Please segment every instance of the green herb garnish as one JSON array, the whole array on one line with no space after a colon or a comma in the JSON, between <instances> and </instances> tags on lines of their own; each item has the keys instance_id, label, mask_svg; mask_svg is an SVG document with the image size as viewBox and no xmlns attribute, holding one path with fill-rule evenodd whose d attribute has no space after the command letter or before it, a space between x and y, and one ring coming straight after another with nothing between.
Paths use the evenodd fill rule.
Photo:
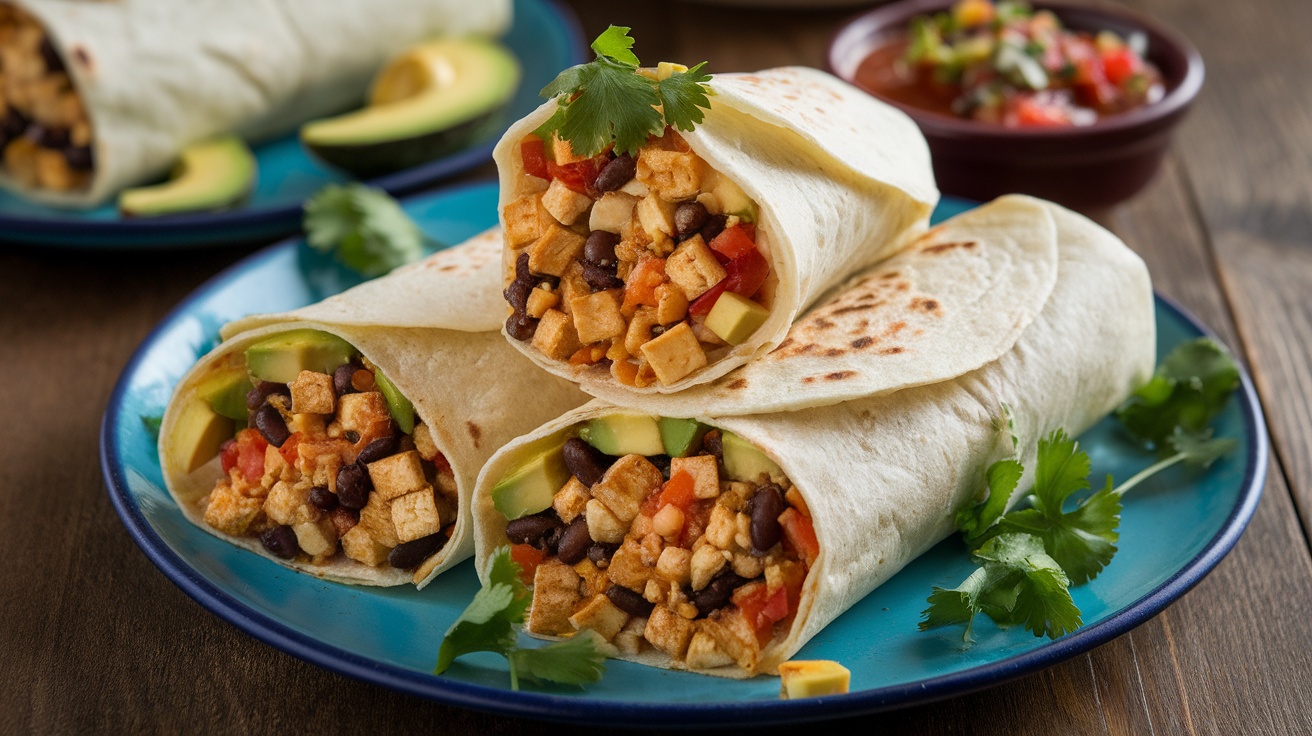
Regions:
<instances>
[{"instance_id":1,"label":"green herb garnish","mask_svg":"<svg viewBox=\"0 0 1312 736\"><path fill-rule=\"evenodd\" d=\"M305 202L303 224L310 247L325 253L334 253L343 264L367 277L382 275L397 267L423 257L426 238L417 225L386 192L357 183L342 185L328 185Z\"/></svg>"},{"instance_id":2,"label":"green herb garnish","mask_svg":"<svg viewBox=\"0 0 1312 736\"><path fill-rule=\"evenodd\" d=\"M540 92L545 99L558 99L559 109L537 132L544 139L554 132L569 143L576 156L594 156L613 143L616 153L636 153L651 135L660 135L667 124L688 132L704 119L703 109L709 109L711 91L706 85L712 76L702 71L706 61L660 80L639 73L639 60L632 50L634 43L627 27L611 26L592 43L596 60L566 69Z\"/></svg>"},{"instance_id":3,"label":"green herb garnish","mask_svg":"<svg viewBox=\"0 0 1312 736\"><path fill-rule=\"evenodd\" d=\"M443 674L457 657L473 652L486 651L495 652L505 657L509 664L512 688L518 690L520 677L562 684L583 685L598 681L604 672L604 656L593 633L585 631L568 640L533 649L519 648L515 626L522 623L532 598L531 593L520 578L521 567L511 559L509 546L495 550L489 564L486 583L445 634L434 673Z\"/></svg>"},{"instance_id":4,"label":"green herb garnish","mask_svg":"<svg viewBox=\"0 0 1312 736\"><path fill-rule=\"evenodd\" d=\"M1178 347L1161 362L1151 379L1132 394L1116 411L1116 416L1135 438L1149 447L1168 454L1171 448L1170 439L1178 427L1190 433L1201 433L1240 383L1238 369L1232 357L1226 349L1210 338L1197 338Z\"/></svg>"},{"instance_id":5,"label":"green herb garnish","mask_svg":"<svg viewBox=\"0 0 1312 736\"><path fill-rule=\"evenodd\" d=\"M148 432L158 440L162 424L162 415L155 415L149 416L141 414L140 418L143 425Z\"/></svg>"}]
</instances>

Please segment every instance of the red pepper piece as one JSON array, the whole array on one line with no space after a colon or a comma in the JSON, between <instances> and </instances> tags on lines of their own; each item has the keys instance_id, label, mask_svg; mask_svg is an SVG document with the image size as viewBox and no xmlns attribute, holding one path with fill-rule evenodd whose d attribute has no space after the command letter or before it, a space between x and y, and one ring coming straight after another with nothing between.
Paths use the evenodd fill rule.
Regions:
<instances>
[{"instance_id":1,"label":"red pepper piece","mask_svg":"<svg viewBox=\"0 0 1312 736\"><path fill-rule=\"evenodd\" d=\"M597 156L592 158L567 164L557 164L553 161L547 161L546 166L550 178L559 180L567 187L574 191L592 196L596 195L595 184L601 170L609 160L604 156Z\"/></svg>"},{"instance_id":2,"label":"red pepper piece","mask_svg":"<svg viewBox=\"0 0 1312 736\"><path fill-rule=\"evenodd\" d=\"M748 298L753 297L764 283L769 272L769 264L756 249L741 257L730 261L725 267L727 273L726 277L690 304L689 313L694 316L704 316L709 313L721 294L727 290Z\"/></svg>"},{"instance_id":3,"label":"red pepper piece","mask_svg":"<svg viewBox=\"0 0 1312 736\"><path fill-rule=\"evenodd\" d=\"M546 553L528 544L518 544L511 546L510 552L512 560L521 567L520 578L527 585L532 585L537 568L546 557Z\"/></svg>"},{"instance_id":4,"label":"red pepper piece","mask_svg":"<svg viewBox=\"0 0 1312 736\"><path fill-rule=\"evenodd\" d=\"M543 141L535 135L530 134L524 138L521 144L521 156L524 169L529 175L545 179L549 178L549 174Z\"/></svg>"}]
</instances>

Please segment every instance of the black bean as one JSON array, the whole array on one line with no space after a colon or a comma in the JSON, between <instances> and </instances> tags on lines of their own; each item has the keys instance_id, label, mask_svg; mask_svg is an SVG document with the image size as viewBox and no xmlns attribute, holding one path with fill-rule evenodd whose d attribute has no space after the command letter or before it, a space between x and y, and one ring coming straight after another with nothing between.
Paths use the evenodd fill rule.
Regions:
<instances>
[{"instance_id":1,"label":"black bean","mask_svg":"<svg viewBox=\"0 0 1312 736\"><path fill-rule=\"evenodd\" d=\"M355 390L352 384L352 379L357 367L350 363L345 363L337 367L333 373L333 378L334 390L337 396L353 393Z\"/></svg>"},{"instance_id":2,"label":"black bean","mask_svg":"<svg viewBox=\"0 0 1312 736\"><path fill-rule=\"evenodd\" d=\"M536 545L554 528L562 527L563 523L553 509L541 513L523 517L510 521L506 527L506 536L512 543Z\"/></svg>"},{"instance_id":3,"label":"black bean","mask_svg":"<svg viewBox=\"0 0 1312 736\"><path fill-rule=\"evenodd\" d=\"M410 570L419 566L422 562L442 548L446 542L447 538L445 534L440 531L431 535L398 545L389 552L388 561L390 566L397 569Z\"/></svg>"},{"instance_id":4,"label":"black bean","mask_svg":"<svg viewBox=\"0 0 1312 736\"><path fill-rule=\"evenodd\" d=\"M772 482L759 487L748 503L748 514L750 518L750 535L753 554L759 556L764 554L781 540L782 529L777 517L785 510L785 503L780 488Z\"/></svg>"},{"instance_id":5,"label":"black bean","mask_svg":"<svg viewBox=\"0 0 1312 736\"><path fill-rule=\"evenodd\" d=\"M608 563L618 549L618 544L596 542L587 550L587 557L596 565L603 566L603 563Z\"/></svg>"},{"instance_id":6,"label":"black bean","mask_svg":"<svg viewBox=\"0 0 1312 736\"><path fill-rule=\"evenodd\" d=\"M51 126L43 128L43 133L37 143L46 148L59 150L65 148L69 143L69 128Z\"/></svg>"},{"instance_id":7,"label":"black bean","mask_svg":"<svg viewBox=\"0 0 1312 736\"><path fill-rule=\"evenodd\" d=\"M600 172L595 182L595 188L603 193L617 190L631 180L636 172L636 161L633 156L627 153L622 153L604 166Z\"/></svg>"},{"instance_id":8,"label":"black bean","mask_svg":"<svg viewBox=\"0 0 1312 736\"><path fill-rule=\"evenodd\" d=\"M649 617L654 609L654 604L648 601L639 594L622 586L611 584L604 593L614 605L632 616L641 617Z\"/></svg>"},{"instance_id":9,"label":"black bean","mask_svg":"<svg viewBox=\"0 0 1312 736\"><path fill-rule=\"evenodd\" d=\"M62 71L64 67L62 60L57 52L48 36L43 36L39 46L39 52L43 60L47 74L51 74Z\"/></svg>"},{"instance_id":10,"label":"black bean","mask_svg":"<svg viewBox=\"0 0 1312 736\"><path fill-rule=\"evenodd\" d=\"M620 288L625 284L616 276L616 266L601 266L585 261L582 264L582 275L585 282L594 292Z\"/></svg>"},{"instance_id":11,"label":"black bean","mask_svg":"<svg viewBox=\"0 0 1312 736\"><path fill-rule=\"evenodd\" d=\"M260 408L270 395L290 395L290 390L286 384L275 382L261 381L246 394L246 404L249 410L253 412Z\"/></svg>"},{"instance_id":12,"label":"black bean","mask_svg":"<svg viewBox=\"0 0 1312 736\"><path fill-rule=\"evenodd\" d=\"M516 314L524 314L527 307L528 300L530 295L533 290L533 286L522 281L517 280L512 282L503 292L503 296L510 305Z\"/></svg>"},{"instance_id":13,"label":"black bean","mask_svg":"<svg viewBox=\"0 0 1312 736\"><path fill-rule=\"evenodd\" d=\"M11 106L0 123L0 127L7 138L12 139L22 135L26 129L28 124L28 119L16 109Z\"/></svg>"},{"instance_id":14,"label":"black bean","mask_svg":"<svg viewBox=\"0 0 1312 736\"><path fill-rule=\"evenodd\" d=\"M712 430L706 433L703 439L703 451L712 455L722 462L723 456L722 436L719 430Z\"/></svg>"},{"instance_id":15,"label":"black bean","mask_svg":"<svg viewBox=\"0 0 1312 736\"><path fill-rule=\"evenodd\" d=\"M311 489L309 496L309 501L316 507L326 511L330 511L337 507L339 502L337 496L324 486L317 486Z\"/></svg>"},{"instance_id":16,"label":"black bean","mask_svg":"<svg viewBox=\"0 0 1312 736\"><path fill-rule=\"evenodd\" d=\"M562 525L551 529L548 533L541 538L536 546L549 555L556 555L558 550L559 544L567 527Z\"/></svg>"},{"instance_id":17,"label":"black bean","mask_svg":"<svg viewBox=\"0 0 1312 736\"><path fill-rule=\"evenodd\" d=\"M602 230L596 230L591 233L585 242L583 253L583 261L600 266L610 266L612 273L618 262L615 251L615 247L620 241L620 237L613 233Z\"/></svg>"},{"instance_id":18,"label":"black bean","mask_svg":"<svg viewBox=\"0 0 1312 736\"><path fill-rule=\"evenodd\" d=\"M276 407L266 403L257 410L254 415L254 424L264 438L272 445L281 448L291 434L282 416Z\"/></svg>"},{"instance_id":19,"label":"black bean","mask_svg":"<svg viewBox=\"0 0 1312 736\"><path fill-rule=\"evenodd\" d=\"M731 572L723 572L709 583L705 588L692 594L689 599L698 610L698 618L703 617L727 605L735 589L750 581Z\"/></svg>"},{"instance_id":20,"label":"black bean","mask_svg":"<svg viewBox=\"0 0 1312 736\"><path fill-rule=\"evenodd\" d=\"M513 338L520 341L527 341L532 339L538 326L539 320L530 317L526 314L512 314L507 320L506 325L507 333Z\"/></svg>"},{"instance_id":21,"label":"black bean","mask_svg":"<svg viewBox=\"0 0 1312 736\"><path fill-rule=\"evenodd\" d=\"M705 242L709 243L724 230L728 218L722 214L710 217L704 225L700 229L700 234Z\"/></svg>"},{"instance_id":22,"label":"black bean","mask_svg":"<svg viewBox=\"0 0 1312 736\"><path fill-rule=\"evenodd\" d=\"M356 460L359 465L364 466L395 454L397 449L397 438L394 432L392 435L372 440L359 454Z\"/></svg>"},{"instance_id":23,"label":"black bean","mask_svg":"<svg viewBox=\"0 0 1312 736\"><path fill-rule=\"evenodd\" d=\"M570 473L583 484L590 488L600 479L613 462L613 459L605 455L581 439L575 437L565 441L563 448L563 453L565 464Z\"/></svg>"},{"instance_id":24,"label":"black bean","mask_svg":"<svg viewBox=\"0 0 1312 736\"><path fill-rule=\"evenodd\" d=\"M91 150L89 146L67 146L63 152L69 167L75 170L88 170L92 168L93 163Z\"/></svg>"},{"instance_id":25,"label":"black bean","mask_svg":"<svg viewBox=\"0 0 1312 736\"><path fill-rule=\"evenodd\" d=\"M669 480L671 472L671 457L662 453L661 455L650 456L648 459L652 464L656 466L666 480Z\"/></svg>"},{"instance_id":26,"label":"black bean","mask_svg":"<svg viewBox=\"0 0 1312 736\"><path fill-rule=\"evenodd\" d=\"M593 542L590 536L585 518L581 515L566 528L559 541L557 549L557 556L561 561L571 565L581 561L587 554L589 548Z\"/></svg>"},{"instance_id":27,"label":"black bean","mask_svg":"<svg viewBox=\"0 0 1312 736\"><path fill-rule=\"evenodd\" d=\"M284 559L292 559L299 553L300 549L294 531L290 526L280 525L266 531L260 535L261 542L268 551L277 556Z\"/></svg>"},{"instance_id":28,"label":"black bean","mask_svg":"<svg viewBox=\"0 0 1312 736\"><path fill-rule=\"evenodd\" d=\"M680 241L700 232L701 228L706 224L710 216L705 206L695 201L688 201L679 204L675 212L675 225L677 237Z\"/></svg>"},{"instance_id":29,"label":"black bean","mask_svg":"<svg viewBox=\"0 0 1312 736\"><path fill-rule=\"evenodd\" d=\"M516 273L515 280L526 283L531 287L535 284L535 279L529 267L529 253L526 251L517 258L515 272Z\"/></svg>"},{"instance_id":30,"label":"black bean","mask_svg":"<svg viewBox=\"0 0 1312 736\"><path fill-rule=\"evenodd\" d=\"M361 509L367 504L369 495L373 488L371 479L365 469L360 464L353 464L342 467L339 471L336 480L338 498L341 505L347 508L356 510Z\"/></svg>"}]
</instances>

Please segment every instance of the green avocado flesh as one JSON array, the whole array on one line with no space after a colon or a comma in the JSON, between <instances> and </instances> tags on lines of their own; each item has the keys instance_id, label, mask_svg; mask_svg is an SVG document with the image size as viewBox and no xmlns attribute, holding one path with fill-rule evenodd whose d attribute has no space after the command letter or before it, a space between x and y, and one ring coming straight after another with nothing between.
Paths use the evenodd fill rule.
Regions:
<instances>
[{"instance_id":1,"label":"green avocado flesh","mask_svg":"<svg viewBox=\"0 0 1312 736\"><path fill-rule=\"evenodd\" d=\"M237 204L250 192L256 175L255 159L244 142L238 136L229 135L192 144L184 149L172 178L162 184L125 190L119 195L119 210L126 216L156 216L186 212L219 210Z\"/></svg>"},{"instance_id":2,"label":"green avocado flesh","mask_svg":"<svg viewBox=\"0 0 1312 736\"><path fill-rule=\"evenodd\" d=\"M604 454L614 456L633 454L648 456L659 455L665 453L665 447L656 418L644 415L613 414L591 420L579 431L579 437Z\"/></svg>"},{"instance_id":3,"label":"green avocado flesh","mask_svg":"<svg viewBox=\"0 0 1312 736\"><path fill-rule=\"evenodd\" d=\"M247 421L249 413L246 403L246 396L252 387L246 370L240 366L217 371L200 382L197 388L198 397L208 403L214 411L220 415L243 423Z\"/></svg>"},{"instance_id":4,"label":"green avocado flesh","mask_svg":"<svg viewBox=\"0 0 1312 736\"><path fill-rule=\"evenodd\" d=\"M425 66L432 70L423 86L402 99L368 106L340 116L306 123L301 129L301 141L311 152L329 163L361 176L377 175L426 162L500 132L504 109L515 94L521 75L515 57L503 47L489 40L471 39L442 39L414 48L392 63Z\"/></svg>"},{"instance_id":5,"label":"green avocado flesh","mask_svg":"<svg viewBox=\"0 0 1312 736\"><path fill-rule=\"evenodd\" d=\"M184 472L191 473L217 455L223 443L233 437L236 428L234 420L216 413L210 405L203 401L190 401L178 419L172 433L173 443L169 449L175 464L183 468Z\"/></svg>"},{"instance_id":6,"label":"green avocado flesh","mask_svg":"<svg viewBox=\"0 0 1312 736\"><path fill-rule=\"evenodd\" d=\"M555 494L569 478L569 472L565 466L562 448L558 445L536 455L504 476L492 491L492 498L495 508L509 520L513 520L542 511L550 507Z\"/></svg>"},{"instance_id":7,"label":"green avocado flesh","mask_svg":"<svg viewBox=\"0 0 1312 736\"><path fill-rule=\"evenodd\" d=\"M732 481L755 482L763 473L777 482L782 482L786 477L781 468L751 444L730 432L722 431L723 460L727 474Z\"/></svg>"},{"instance_id":8,"label":"green avocado flesh","mask_svg":"<svg viewBox=\"0 0 1312 736\"><path fill-rule=\"evenodd\" d=\"M374 374L376 384L386 400L391 414L400 429L406 434L412 434L415 423L415 414L413 405L380 370L375 369Z\"/></svg>"},{"instance_id":9,"label":"green avocado flesh","mask_svg":"<svg viewBox=\"0 0 1312 736\"><path fill-rule=\"evenodd\" d=\"M705 326L730 345L739 345L748 339L769 318L769 310L753 301L736 293L726 291L721 294L706 317Z\"/></svg>"},{"instance_id":10,"label":"green avocado flesh","mask_svg":"<svg viewBox=\"0 0 1312 736\"><path fill-rule=\"evenodd\" d=\"M259 341L247 348L245 355L250 374L261 380L283 383L289 383L296 379L302 370L307 370L330 374L339 366L350 361L357 353L349 343L334 335L313 329L300 329L277 334Z\"/></svg>"},{"instance_id":11,"label":"green avocado flesh","mask_svg":"<svg viewBox=\"0 0 1312 736\"><path fill-rule=\"evenodd\" d=\"M698 444L709 430L708 426L691 419L678 419L662 417L658 420L659 430L664 448L665 454L671 457L685 457L689 455L693 446Z\"/></svg>"}]
</instances>

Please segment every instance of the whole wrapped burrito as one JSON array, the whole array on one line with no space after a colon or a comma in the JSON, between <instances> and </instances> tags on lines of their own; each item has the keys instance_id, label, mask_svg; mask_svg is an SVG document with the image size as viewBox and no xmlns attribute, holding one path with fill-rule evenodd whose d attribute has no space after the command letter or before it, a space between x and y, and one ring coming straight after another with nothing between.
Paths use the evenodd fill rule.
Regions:
<instances>
[{"instance_id":1,"label":"whole wrapped burrito","mask_svg":"<svg viewBox=\"0 0 1312 736\"><path fill-rule=\"evenodd\" d=\"M1099 419L1151 373L1156 329L1150 283L1143 262L1113 236L1078 215L1026 198L1009 197L958 218L942 230L971 238L953 242L987 260L1007 260L1017 253L988 235L994 229L1042 244L1030 257L1056 253L1056 273L1038 312L1000 356L980 367L927 384L908 378L906 388L843 403L750 416L660 414L594 401L512 443L488 461L473 501L480 571L492 550L510 543L515 558L534 571L533 603L527 626L532 634L557 638L590 628L613 644L616 656L651 665L735 677L773 672L838 615L952 531L954 511L980 496L989 464L1014 452L1003 406L1007 406L1031 469L1034 440L1057 428L1079 433ZM928 270L945 250L902 259L903 270L918 262ZM859 280L844 293L859 300L880 291ZM926 370L934 373L933 356L925 355ZM1009 333L1010 321L995 326Z\"/></svg>"},{"instance_id":2,"label":"whole wrapped burrito","mask_svg":"<svg viewBox=\"0 0 1312 736\"><path fill-rule=\"evenodd\" d=\"M512 310L505 333L520 350L551 372L579 382L586 391L616 390L643 395L675 392L713 379L777 346L798 314L821 294L858 269L891 255L922 230L938 197L925 142L910 118L831 76L810 68L779 68L751 74L717 74L710 82L710 108L694 131L652 137L636 154L607 152L584 158L554 134L545 141L535 134L558 108L554 100L510 128L493 153L500 173L506 296Z\"/></svg>"},{"instance_id":3,"label":"whole wrapped burrito","mask_svg":"<svg viewBox=\"0 0 1312 736\"><path fill-rule=\"evenodd\" d=\"M161 425L159 452L167 487L189 520L221 538L309 574L346 583L394 585L412 581L421 587L472 552L472 522L467 508L475 479L484 461L506 441L583 402L583 396L569 383L546 375L522 380L533 368L496 333L499 233L494 231L312 306L284 314L255 316L226 325L223 343L197 363L176 388Z\"/></svg>"},{"instance_id":4,"label":"whole wrapped burrito","mask_svg":"<svg viewBox=\"0 0 1312 736\"><path fill-rule=\"evenodd\" d=\"M452 0L239 0L85 2L81 0L25 0L0 6L0 62L3 66L4 119L0 131L4 152L0 186L52 205L90 207L127 187L166 173L184 146L219 133L235 132L252 141L281 134L308 120L339 112L361 102L370 79L388 57L429 36L465 34L496 35L510 25L510 0L483 0L475 4Z\"/></svg>"}]
</instances>

